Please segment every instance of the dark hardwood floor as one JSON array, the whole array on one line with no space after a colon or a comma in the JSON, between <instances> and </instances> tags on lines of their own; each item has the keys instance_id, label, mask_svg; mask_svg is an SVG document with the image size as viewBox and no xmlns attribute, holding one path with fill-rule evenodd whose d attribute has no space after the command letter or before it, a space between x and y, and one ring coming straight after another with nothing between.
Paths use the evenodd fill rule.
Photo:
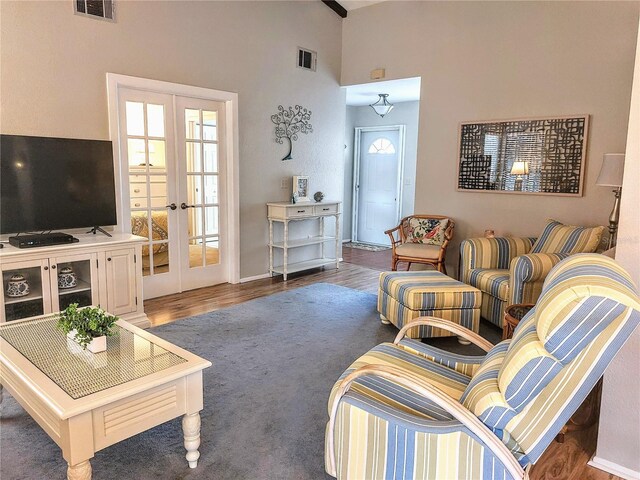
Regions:
<instances>
[{"instance_id":1,"label":"dark hardwood floor","mask_svg":"<svg viewBox=\"0 0 640 480\"><path fill-rule=\"evenodd\" d=\"M343 262L338 270L330 269L318 269L290 276L288 281L284 282L281 276L234 285L224 284L199 289L145 301L145 310L153 326L169 323L187 317L216 310L275 293L293 289L319 282L331 283L376 294L379 272L389 269L391 261L391 250L372 252L347 247L343 249ZM620 478L586 465L595 450L597 435L597 425L583 432L571 432L566 434L564 443L560 444L554 441L530 472L530 480L612 480Z\"/></svg>"}]
</instances>

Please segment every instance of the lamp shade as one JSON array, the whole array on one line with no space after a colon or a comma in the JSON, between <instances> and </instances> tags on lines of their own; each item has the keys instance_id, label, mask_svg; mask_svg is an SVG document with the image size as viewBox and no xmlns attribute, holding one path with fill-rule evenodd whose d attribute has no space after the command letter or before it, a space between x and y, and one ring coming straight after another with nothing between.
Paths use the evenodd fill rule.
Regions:
<instances>
[{"instance_id":1,"label":"lamp shade","mask_svg":"<svg viewBox=\"0 0 640 480\"><path fill-rule=\"evenodd\" d=\"M528 162L520 161L515 161L512 166L510 174L515 175L525 175L529 173L529 167Z\"/></svg>"},{"instance_id":2,"label":"lamp shade","mask_svg":"<svg viewBox=\"0 0 640 480\"><path fill-rule=\"evenodd\" d=\"M388 94L379 94L379 98L377 102L369 105L379 116L383 117L391 111L395 106L387 101Z\"/></svg>"},{"instance_id":3,"label":"lamp shade","mask_svg":"<svg viewBox=\"0 0 640 480\"><path fill-rule=\"evenodd\" d=\"M603 163L598 177L596 183L599 186L608 186L621 187L623 178L625 154L614 154L608 153L603 155Z\"/></svg>"}]
</instances>

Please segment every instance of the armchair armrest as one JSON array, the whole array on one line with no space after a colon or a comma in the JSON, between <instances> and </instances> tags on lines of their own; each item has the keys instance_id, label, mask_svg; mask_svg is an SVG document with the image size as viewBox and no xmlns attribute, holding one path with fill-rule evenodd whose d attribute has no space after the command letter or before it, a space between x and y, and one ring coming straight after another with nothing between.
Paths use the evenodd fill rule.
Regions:
<instances>
[{"instance_id":1,"label":"armchair armrest","mask_svg":"<svg viewBox=\"0 0 640 480\"><path fill-rule=\"evenodd\" d=\"M546 253L537 253L518 256L511 261L510 267L509 290L509 303L513 304L530 303L535 303L540 295L545 278L557 263L569 256L571 254L561 253L552 254Z\"/></svg>"},{"instance_id":2,"label":"armchair armrest","mask_svg":"<svg viewBox=\"0 0 640 480\"><path fill-rule=\"evenodd\" d=\"M400 244L402 240L400 233L401 224L400 224L392 229L386 230L384 233L388 235L390 238L393 251L395 251L395 249L396 245ZM397 237L397 239L394 235L394 232L398 232Z\"/></svg>"},{"instance_id":3,"label":"armchair armrest","mask_svg":"<svg viewBox=\"0 0 640 480\"><path fill-rule=\"evenodd\" d=\"M415 392L433 402L455 418L484 444L503 464L512 477L518 479L528 479L528 475L504 443L472 413L455 400L445 393L421 379L396 368L379 365L369 365L360 368L345 377L339 386L331 407L327 438L329 455L329 473L336 477L336 467L334 441L335 422L340 402L351 386L354 381L363 376L375 376L389 380Z\"/></svg>"},{"instance_id":4,"label":"armchair armrest","mask_svg":"<svg viewBox=\"0 0 640 480\"><path fill-rule=\"evenodd\" d=\"M474 238L463 240L460 245L461 261L461 281L468 283L469 279L470 271L477 268L494 269L508 269L512 259L518 256L529 253L536 239L531 237L495 237L493 238Z\"/></svg>"},{"instance_id":5,"label":"armchair armrest","mask_svg":"<svg viewBox=\"0 0 640 480\"><path fill-rule=\"evenodd\" d=\"M486 352L490 351L495 346L474 332L464 327L449 320L428 316L422 316L424 317L419 317L415 320L402 327L394 340L393 344L398 344L405 336L407 331L417 326L425 325L440 328L451 332L468 340Z\"/></svg>"}]
</instances>

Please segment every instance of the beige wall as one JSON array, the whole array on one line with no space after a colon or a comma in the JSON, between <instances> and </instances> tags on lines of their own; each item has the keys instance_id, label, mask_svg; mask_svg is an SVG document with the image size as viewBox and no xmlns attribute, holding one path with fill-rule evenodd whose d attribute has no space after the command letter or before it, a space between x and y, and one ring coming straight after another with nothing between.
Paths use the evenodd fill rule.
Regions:
<instances>
[{"instance_id":1,"label":"beige wall","mask_svg":"<svg viewBox=\"0 0 640 480\"><path fill-rule=\"evenodd\" d=\"M640 376L640 329L636 329L620 352L615 358L605 374L604 380L597 449L593 464L612 472L618 466L626 470L626 476L640 478L640 384L637 380ZM620 226L616 251L616 258L631 274L636 284L640 286L640 191L638 187L640 183L640 36L637 42L635 68L626 151L623 193L621 201Z\"/></svg>"},{"instance_id":2,"label":"beige wall","mask_svg":"<svg viewBox=\"0 0 640 480\"><path fill-rule=\"evenodd\" d=\"M324 191L327 199L342 199L344 110L344 94L339 87L341 36L341 19L320 2L161 2L117 1L117 23L111 23L73 15L71 1L13 2L3 0L0 4L0 92L1 98L0 129L2 133L101 139L109 139L105 73L111 72L239 93L240 171L241 278L261 274L268 270L266 201L288 200L291 191L279 188L282 177L301 173L311 176L311 189ZM294 144L293 161L281 162L286 147L274 142L274 126L269 119L279 104L288 105L300 104L312 110L313 134L304 135ZM297 45L318 51L318 71L314 73L295 68Z\"/></svg>"},{"instance_id":3,"label":"beige wall","mask_svg":"<svg viewBox=\"0 0 640 480\"><path fill-rule=\"evenodd\" d=\"M479 235L487 228L494 229L498 235L538 235L548 216L573 224L606 224L612 204L611 190L594 185L605 152L623 152L626 136L634 53L640 2L386 2L350 12L343 29L342 85L368 83L370 70L386 67L387 79L422 76L415 210L439 212L452 216L456 221L455 241L449 250L448 264L457 264L457 247L461 239ZM591 113L591 124L584 194L582 198L456 192L456 158L458 126L461 121L561 115Z\"/></svg>"}]
</instances>

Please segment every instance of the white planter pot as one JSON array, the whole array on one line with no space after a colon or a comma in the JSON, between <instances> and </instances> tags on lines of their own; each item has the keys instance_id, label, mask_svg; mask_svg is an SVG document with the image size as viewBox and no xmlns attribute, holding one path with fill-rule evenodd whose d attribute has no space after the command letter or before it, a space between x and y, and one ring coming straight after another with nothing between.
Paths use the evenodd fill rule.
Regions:
<instances>
[{"instance_id":1,"label":"white planter pot","mask_svg":"<svg viewBox=\"0 0 640 480\"><path fill-rule=\"evenodd\" d=\"M86 349L93 353L97 353L105 351L107 347L106 336L94 337L91 342L87 345ZM75 341L76 341L76 336L77 330L71 330L67 335L67 337Z\"/></svg>"}]
</instances>

